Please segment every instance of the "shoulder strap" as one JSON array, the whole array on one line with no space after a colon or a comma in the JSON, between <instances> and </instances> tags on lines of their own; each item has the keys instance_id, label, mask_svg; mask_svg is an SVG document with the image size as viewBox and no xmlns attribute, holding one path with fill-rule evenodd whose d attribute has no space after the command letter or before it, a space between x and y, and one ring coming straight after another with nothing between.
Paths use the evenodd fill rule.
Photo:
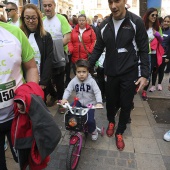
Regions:
<instances>
[{"instance_id":1,"label":"shoulder strap","mask_svg":"<svg viewBox=\"0 0 170 170\"><path fill-rule=\"evenodd\" d=\"M83 40L81 34L79 34L80 40L81 44L82 43L85 50L88 55L90 53L88 52Z\"/></svg>"}]
</instances>

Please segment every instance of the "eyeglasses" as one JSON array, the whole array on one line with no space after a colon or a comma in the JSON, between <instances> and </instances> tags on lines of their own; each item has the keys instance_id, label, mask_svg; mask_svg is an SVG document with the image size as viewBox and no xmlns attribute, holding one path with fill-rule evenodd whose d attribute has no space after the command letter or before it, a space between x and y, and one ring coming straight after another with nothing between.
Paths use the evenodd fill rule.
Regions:
<instances>
[{"instance_id":1,"label":"eyeglasses","mask_svg":"<svg viewBox=\"0 0 170 170\"><path fill-rule=\"evenodd\" d=\"M37 19L37 17L33 16L35 17L31 17L27 16L23 18L27 21L33 20L31 21L36 21Z\"/></svg>"},{"instance_id":2,"label":"eyeglasses","mask_svg":"<svg viewBox=\"0 0 170 170\"><path fill-rule=\"evenodd\" d=\"M158 14L151 14L152 17L158 17Z\"/></svg>"},{"instance_id":3,"label":"eyeglasses","mask_svg":"<svg viewBox=\"0 0 170 170\"><path fill-rule=\"evenodd\" d=\"M14 9L5 9L6 12L11 12L11 10L16 10Z\"/></svg>"}]
</instances>

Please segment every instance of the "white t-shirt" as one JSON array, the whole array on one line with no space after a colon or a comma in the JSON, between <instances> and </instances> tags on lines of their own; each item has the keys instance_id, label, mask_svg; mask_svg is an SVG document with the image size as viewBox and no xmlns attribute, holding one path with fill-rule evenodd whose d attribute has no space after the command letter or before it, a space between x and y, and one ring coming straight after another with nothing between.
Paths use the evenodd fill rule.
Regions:
<instances>
[{"instance_id":1,"label":"white t-shirt","mask_svg":"<svg viewBox=\"0 0 170 170\"><path fill-rule=\"evenodd\" d=\"M124 20L126 18L124 18L120 20L115 20L113 17L112 19L114 24L115 34L115 39L116 39L118 31L120 27L120 26Z\"/></svg>"},{"instance_id":2,"label":"white t-shirt","mask_svg":"<svg viewBox=\"0 0 170 170\"><path fill-rule=\"evenodd\" d=\"M14 23L15 22L11 22L10 24L14 25L18 27L19 27L19 19L18 21Z\"/></svg>"},{"instance_id":3,"label":"white t-shirt","mask_svg":"<svg viewBox=\"0 0 170 170\"><path fill-rule=\"evenodd\" d=\"M87 29L85 28L83 29L79 28L79 31L82 37L83 32Z\"/></svg>"},{"instance_id":4,"label":"white t-shirt","mask_svg":"<svg viewBox=\"0 0 170 170\"><path fill-rule=\"evenodd\" d=\"M62 39L63 39L63 36L61 28L61 23L60 21L56 16L55 14L51 19L47 19L47 17L43 22L45 30L49 32L51 35L53 40Z\"/></svg>"},{"instance_id":5,"label":"white t-shirt","mask_svg":"<svg viewBox=\"0 0 170 170\"><path fill-rule=\"evenodd\" d=\"M40 74L40 68L41 56L39 48L35 39L35 38L34 34L36 33L31 33L29 36L29 41L31 45L32 48L34 49L35 55L34 57L37 65L39 76Z\"/></svg>"},{"instance_id":6,"label":"white t-shirt","mask_svg":"<svg viewBox=\"0 0 170 170\"><path fill-rule=\"evenodd\" d=\"M148 36L149 40L150 43L155 37L153 34L153 28L149 28L147 31ZM152 54L156 54L156 50L152 50L151 53Z\"/></svg>"},{"instance_id":7,"label":"white t-shirt","mask_svg":"<svg viewBox=\"0 0 170 170\"><path fill-rule=\"evenodd\" d=\"M54 42L54 40L63 39L64 35L69 33L71 32L71 28L69 23L68 22L65 17L60 14L56 14L50 19L49 19L46 17L43 18L43 22L45 30L49 32L51 35ZM68 49L67 45L65 45L64 48L64 49L67 54Z\"/></svg>"},{"instance_id":8,"label":"white t-shirt","mask_svg":"<svg viewBox=\"0 0 170 170\"><path fill-rule=\"evenodd\" d=\"M10 21L9 23L15 26L19 27L20 26L20 22L18 18L17 22L13 23L15 22Z\"/></svg>"}]
</instances>

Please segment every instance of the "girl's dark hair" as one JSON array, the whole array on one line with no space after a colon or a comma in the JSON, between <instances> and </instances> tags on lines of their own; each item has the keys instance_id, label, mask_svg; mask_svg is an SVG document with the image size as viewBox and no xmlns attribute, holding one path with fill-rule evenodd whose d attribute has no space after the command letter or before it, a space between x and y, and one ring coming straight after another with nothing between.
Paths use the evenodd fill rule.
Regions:
<instances>
[{"instance_id":1,"label":"girl's dark hair","mask_svg":"<svg viewBox=\"0 0 170 170\"><path fill-rule=\"evenodd\" d=\"M163 22L164 20L162 17L158 17L159 22L160 26Z\"/></svg>"},{"instance_id":2,"label":"girl's dark hair","mask_svg":"<svg viewBox=\"0 0 170 170\"><path fill-rule=\"evenodd\" d=\"M79 67L83 67L87 68L88 71L90 67L90 65L88 61L83 59L81 59L77 60L77 62L75 63L76 69Z\"/></svg>"},{"instance_id":3,"label":"girl's dark hair","mask_svg":"<svg viewBox=\"0 0 170 170\"><path fill-rule=\"evenodd\" d=\"M144 24L147 31L149 28L149 15L155 11L157 11L158 14L158 10L155 8L149 8L146 12L143 18ZM153 27L156 31L159 31L159 25L160 27L159 21L157 16L155 23L154 21L152 28Z\"/></svg>"}]
</instances>

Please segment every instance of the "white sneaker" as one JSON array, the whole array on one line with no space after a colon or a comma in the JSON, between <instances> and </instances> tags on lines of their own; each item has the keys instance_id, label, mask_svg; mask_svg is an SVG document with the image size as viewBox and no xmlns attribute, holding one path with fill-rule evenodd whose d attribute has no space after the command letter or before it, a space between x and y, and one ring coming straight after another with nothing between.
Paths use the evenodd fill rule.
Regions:
<instances>
[{"instance_id":1,"label":"white sneaker","mask_svg":"<svg viewBox=\"0 0 170 170\"><path fill-rule=\"evenodd\" d=\"M154 92L156 89L155 85L154 87L153 85L149 90L149 92Z\"/></svg>"},{"instance_id":2,"label":"white sneaker","mask_svg":"<svg viewBox=\"0 0 170 170\"><path fill-rule=\"evenodd\" d=\"M157 89L158 87L158 91L162 91L162 85L160 84L159 83Z\"/></svg>"},{"instance_id":3,"label":"white sneaker","mask_svg":"<svg viewBox=\"0 0 170 170\"><path fill-rule=\"evenodd\" d=\"M91 138L93 141L97 140L98 138L98 133L96 128L95 131L92 133Z\"/></svg>"},{"instance_id":4,"label":"white sneaker","mask_svg":"<svg viewBox=\"0 0 170 170\"><path fill-rule=\"evenodd\" d=\"M5 139L4 150L6 151L8 149L8 145L6 140Z\"/></svg>"},{"instance_id":5,"label":"white sneaker","mask_svg":"<svg viewBox=\"0 0 170 170\"><path fill-rule=\"evenodd\" d=\"M164 140L169 142L170 140L170 130L165 133L163 138Z\"/></svg>"}]
</instances>

